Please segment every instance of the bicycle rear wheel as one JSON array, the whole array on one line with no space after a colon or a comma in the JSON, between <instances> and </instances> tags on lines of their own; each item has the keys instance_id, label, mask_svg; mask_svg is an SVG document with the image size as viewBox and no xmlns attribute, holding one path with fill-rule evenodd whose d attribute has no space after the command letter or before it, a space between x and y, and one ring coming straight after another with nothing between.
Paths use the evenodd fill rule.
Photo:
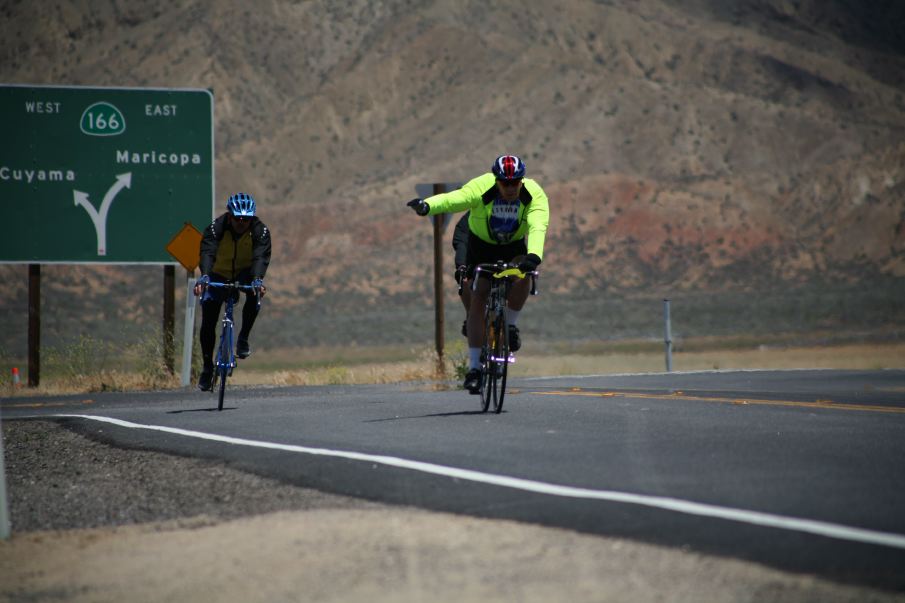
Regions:
<instances>
[{"instance_id":1,"label":"bicycle rear wheel","mask_svg":"<svg viewBox=\"0 0 905 603\"><path fill-rule=\"evenodd\" d=\"M496 370L498 375L498 391L494 398L494 410L498 415L502 410L505 393L508 370L509 345L508 336L508 324L505 314L505 310L497 316L497 333L495 351L494 355L497 360Z\"/></svg>"}]
</instances>

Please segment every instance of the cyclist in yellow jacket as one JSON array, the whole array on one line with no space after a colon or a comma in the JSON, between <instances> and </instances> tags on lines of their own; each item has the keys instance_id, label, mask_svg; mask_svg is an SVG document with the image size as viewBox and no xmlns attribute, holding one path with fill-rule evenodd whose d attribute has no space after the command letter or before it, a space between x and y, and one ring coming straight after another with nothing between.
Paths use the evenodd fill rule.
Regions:
<instances>
[{"instance_id":1,"label":"cyclist in yellow jacket","mask_svg":"<svg viewBox=\"0 0 905 603\"><path fill-rule=\"evenodd\" d=\"M270 262L272 248L270 230L256 215L256 203L253 197L245 193L238 193L229 197L227 201L227 212L218 217L205 229L200 246L200 276L194 288L195 296L201 296L202 320L199 334L203 366L198 385L200 390L209 391L212 385L213 369L212 358L215 340L215 331L221 308L227 294L225 289L205 286L210 282L236 282L254 287L254 291L247 291L242 311L242 320L236 343L236 357L247 358L251 352L248 339L259 310L254 293L264 296L266 289L263 279Z\"/></svg>"},{"instance_id":2,"label":"cyclist in yellow jacket","mask_svg":"<svg viewBox=\"0 0 905 603\"><path fill-rule=\"evenodd\" d=\"M421 216L469 210L469 236L467 254L467 277L473 278L475 266L480 263L492 263L499 260L517 264L522 272L534 271L542 261L546 232L549 221L549 206L547 196L537 182L525 177L526 166L518 156L501 154L494 162L491 171L473 179L457 190L422 199L414 199L406 204ZM472 295L467 320L469 355L469 369L463 386L473 394L480 393L481 373L480 352L483 329L483 310L489 291L489 283L481 279ZM520 279L511 287L507 310L508 314L510 350L515 351L522 347L517 320L530 292L529 279Z\"/></svg>"}]
</instances>

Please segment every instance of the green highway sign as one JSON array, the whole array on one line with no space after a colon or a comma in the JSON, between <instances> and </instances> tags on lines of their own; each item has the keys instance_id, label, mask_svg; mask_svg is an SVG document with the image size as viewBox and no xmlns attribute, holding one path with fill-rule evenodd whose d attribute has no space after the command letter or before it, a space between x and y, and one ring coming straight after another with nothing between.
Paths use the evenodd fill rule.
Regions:
<instances>
[{"instance_id":1,"label":"green highway sign","mask_svg":"<svg viewBox=\"0 0 905 603\"><path fill-rule=\"evenodd\" d=\"M174 264L166 248L175 233L188 221L203 231L214 215L213 95L207 90L0 85L0 117L3 121L3 144L0 148L0 202L5 206L4 217L10 228L0 240L0 263L79 263Z\"/></svg>"}]
</instances>

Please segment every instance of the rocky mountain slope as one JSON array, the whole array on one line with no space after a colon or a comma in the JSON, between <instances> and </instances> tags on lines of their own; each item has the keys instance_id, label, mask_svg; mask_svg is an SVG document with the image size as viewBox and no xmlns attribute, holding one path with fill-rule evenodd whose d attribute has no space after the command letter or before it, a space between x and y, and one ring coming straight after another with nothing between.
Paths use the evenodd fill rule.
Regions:
<instances>
[{"instance_id":1,"label":"rocky mountain slope","mask_svg":"<svg viewBox=\"0 0 905 603\"><path fill-rule=\"evenodd\" d=\"M905 278L905 9L893 0L860 3L849 0L566 0L562 2L445 0L260 2L186 0L168 5L148 1L72 0L55 4L11 2L2 5L0 81L16 83L212 88L215 96L218 199L238 189L254 193L277 241L270 279L283 293L272 302L287 313L336 294L362 301L430 299L431 229L404 207L418 183L463 181L486 170L501 152L519 153L550 196L552 216L544 267L546 290L620 293L759 288L816 281L853 283ZM0 273L23 285L20 267L0 266ZM18 306L22 287L6 299Z\"/></svg>"}]
</instances>

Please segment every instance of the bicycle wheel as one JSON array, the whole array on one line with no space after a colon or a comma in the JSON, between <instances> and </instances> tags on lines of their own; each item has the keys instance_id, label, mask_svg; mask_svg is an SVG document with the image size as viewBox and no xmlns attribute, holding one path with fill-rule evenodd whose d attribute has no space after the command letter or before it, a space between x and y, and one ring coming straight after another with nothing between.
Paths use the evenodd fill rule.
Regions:
<instances>
[{"instance_id":1,"label":"bicycle wheel","mask_svg":"<svg viewBox=\"0 0 905 603\"><path fill-rule=\"evenodd\" d=\"M218 367L220 383L219 388L218 410L222 412L225 394L227 377L228 375L228 369L225 367L222 368Z\"/></svg>"},{"instance_id":2,"label":"bicycle wheel","mask_svg":"<svg viewBox=\"0 0 905 603\"><path fill-rule=\"evenodd\" d=\"M219 385L218 410L222 410L225 394L227 379L231 372L230 368L231 364L231 351L232 331L228 323L224 326L220 341L220 345L217 356L216 371L220 382Z\"/></svg>"},{"instance_id":3,"label":"bicycle wheel","mask_svg":"<svg viewBox=\"0 0 905 603\"><path fill-rule=\"evenodd\" d=\"M497 387L498 379L498 363L495 356L500 334L498 330L498 317L489 312L485 322L485 337L483 371L482 411L486 413L492 400L496 408L498 391Z\"/></svg>"},{"instance_id":4,"label":"bicycle wheel","mask_svg":"<svg viewBox=\"0 0 905 603\"><path fill-rule=\"evenodd\" d=\"M496 331L497 335L494 355L498 360L495 368L496 368L498 383L498 391L494 398L494 410L498 415L502 410L508 371L509 344L508 339L508 323L506 319L504 310L498 314Z\"/></svg>"}]
</instances>

